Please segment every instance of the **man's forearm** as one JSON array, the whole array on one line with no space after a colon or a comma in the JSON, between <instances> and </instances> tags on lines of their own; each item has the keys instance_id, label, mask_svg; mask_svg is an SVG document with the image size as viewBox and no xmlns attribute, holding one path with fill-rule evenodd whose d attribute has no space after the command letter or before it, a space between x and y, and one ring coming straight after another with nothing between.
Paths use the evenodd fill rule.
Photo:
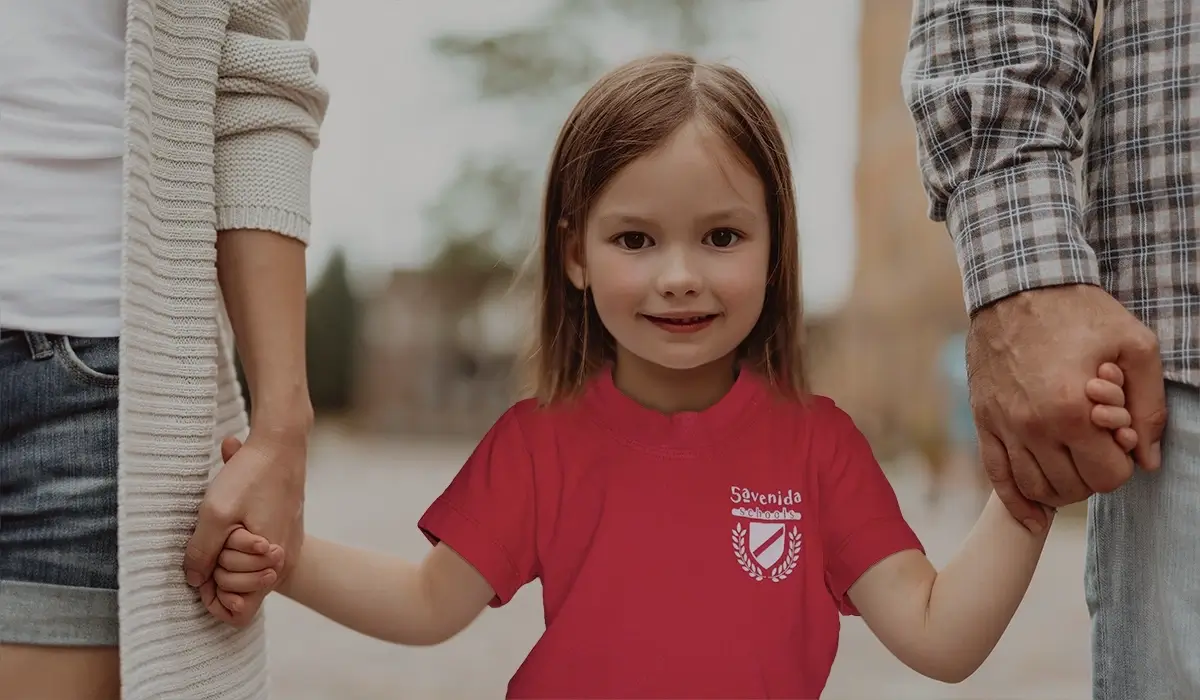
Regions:
<instances>
[{"instance_id":1,"label":"man's forearm","mask_svg":"<svg viewBox=\"0 0 1200 700\"><path fill-rule=\"evenodd\" d=\"M217 244L218 277L250 392L252 429L282 433L307 432L313 419L306 372L305 333L306 297L306 247L301 241L272 232L255 230L232 230L219 232Z\"/></svg>"}]
</instances>

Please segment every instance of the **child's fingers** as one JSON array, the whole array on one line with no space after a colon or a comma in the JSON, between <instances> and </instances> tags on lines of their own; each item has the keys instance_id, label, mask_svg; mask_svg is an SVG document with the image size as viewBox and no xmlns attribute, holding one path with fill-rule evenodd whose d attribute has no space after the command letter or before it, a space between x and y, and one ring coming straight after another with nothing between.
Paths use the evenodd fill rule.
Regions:
<instances>
[{"instance_id":1,"label":"child's fingers","mask_svg":"<svg viewBox=\"0 0 1200 700\"><path fill-rule=\"evenodd\" d=\"M1101 365L1098 370L1098 376L1099 378L1112 383L1119 387L1123 387L1124 376L1122 371L1119 366L1114 363L1106 362Z\"/></svg>"},{"instance_id":2,"label":"child's fingers","mask_svg":"<svg viewBox=\"0 0 1200 700\"><path fill-rule=\"evenodd\" d=\"M1124 427L1116 430L1114 437L1120 447L1127 453L1132 451L1137 446L1137 434L1135 430L1130 427Z\"/></svg>"},{"instance_id":3,"label":"child's fingers","mask_svg":"<svg viewBox=\"0 0 1200 700\"><path fill-rule=\"evenodd\" d=\"M266 569L278 569L283 561L283 548L272 544L267 554L249 554L232 549L223 549L218 558L218 566L230 572L239 573L246 573L255 572Z\"/></svg>"},{"instance_id":4,"label":"child's fingers","mask_svg":"<svg viewBox=\"0 0 1200 700\"><path fill-rule=\"evenodd\" d=\"M232 593L253 593L270 588L277 579L277 573L272 569L267 569L255 572L244 573L240 572L232 572L219 567L214 572L213 578L218 588Z\"/></svg>"},{"instance_id":5,"label":"child's fingers","mask_svg":"<svg viewBox=\"0 0 1200 700\"><path fill-rule=\"evenodd\" d=\"M1092 413L1092 421L1098 427L1108 430L1117 430L1121 428L1128 427L1132 424L1132 419L1129 411L1120 406L1102 405L1093 406Z\"/></svg>"},{"instance_id":6,"label":"child's fingers","mask_svg":"<svg viewBox=\"0 0 1200 700\"><path fill-rule=\"evenodd\" d=\"M255 534L244 528L238 528L229 535L224 546L227 549L235 550L249 554L266 554L271 545L267 539Z\"/></svg>"},{"instance_id":7,"label":"child's fingers","mask_svg":"<svg viewBox=\"0 0 1200 700\"><path fill-rule=\"evenodd\" d=\"M1085 385L1085 394L1092 401L1098 404L1121 407L1125 405L1125 396L1121 387L1109 381L1097 378L1092 378Z\"/></svg>"}]
</instances>

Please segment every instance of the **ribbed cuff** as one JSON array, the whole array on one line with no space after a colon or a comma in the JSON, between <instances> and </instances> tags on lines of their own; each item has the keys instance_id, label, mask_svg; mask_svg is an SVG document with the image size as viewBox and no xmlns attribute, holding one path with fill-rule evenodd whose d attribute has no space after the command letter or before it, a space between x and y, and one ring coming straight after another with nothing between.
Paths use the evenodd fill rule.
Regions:
<instances>
[{"instance_id":1,"label":"ribbed cuff","mask_svg":"<svg viewBox=\"0 0 1200 700\"><path fill-rule=\"evenodd\" d=\"M310 220L301 214L274 207L254 206L223 206L216 209L218 231L238 229L253 229L271 231L295 238L307 244L310 232Z\"/></svg>"}]
</instances>

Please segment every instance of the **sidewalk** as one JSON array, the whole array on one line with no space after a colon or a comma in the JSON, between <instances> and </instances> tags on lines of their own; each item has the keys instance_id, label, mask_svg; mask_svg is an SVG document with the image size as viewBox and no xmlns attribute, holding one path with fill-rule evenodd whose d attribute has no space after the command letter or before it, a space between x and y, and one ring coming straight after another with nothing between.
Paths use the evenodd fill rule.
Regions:
<instances>
[{"instance_id":1,"label":"sidewalk","mask_svg":"<svg viewBox=\"0 0 1200 700\"><path fill-rule=\"evenodd\" d=\"M507 681L543 630L539 585L526 586L505 608L486 611L471 628L448 643L427 650L392 647L345 630L279 596L271 596L267 604L271 660L276 697L292 700L389 700L400 697L427 700L478 700L503 697ZM968 682L952 687L921 678L894 659L872 636L860 619L844 619L839 655L824 700L1010 700L1083 700L1089 696L1088 619L1082 596L1083 522L1061 519L1053 531L1030 593L1009 630L988 662ZM429 547L413 526L417 517L448 482L472 446L468 445L415 445L349 440L323 432L313 444L307 504L307 528L322 536L419 559ZM919 512L919 482L905 478L895 484L909 517L935 563L941 564L955 551L974 520L967 506L946 505L940 515Z\"/></svg>"}]
</instances>

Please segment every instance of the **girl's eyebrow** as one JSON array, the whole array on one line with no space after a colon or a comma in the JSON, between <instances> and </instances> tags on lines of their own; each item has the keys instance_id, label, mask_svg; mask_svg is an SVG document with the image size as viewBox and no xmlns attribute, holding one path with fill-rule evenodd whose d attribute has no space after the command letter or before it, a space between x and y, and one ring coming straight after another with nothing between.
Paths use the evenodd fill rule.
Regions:
<instances>
[{"instance_id":1,"label":"girl's eyebrow","mask_svg":"<svg viewBox=\"0 0 1200 700\"><path fill-rule=\"evenodd\" d=\"M753 209L740 205L734 205L706 213L696 220L700 223L705 224L723 221L753 219L758 218ZM654 227L658 225L654 219L641 215L625 212L615 212L601 215L598 219L604 223L612 225L650 227Z\"/></svg>"}]
</instances>

